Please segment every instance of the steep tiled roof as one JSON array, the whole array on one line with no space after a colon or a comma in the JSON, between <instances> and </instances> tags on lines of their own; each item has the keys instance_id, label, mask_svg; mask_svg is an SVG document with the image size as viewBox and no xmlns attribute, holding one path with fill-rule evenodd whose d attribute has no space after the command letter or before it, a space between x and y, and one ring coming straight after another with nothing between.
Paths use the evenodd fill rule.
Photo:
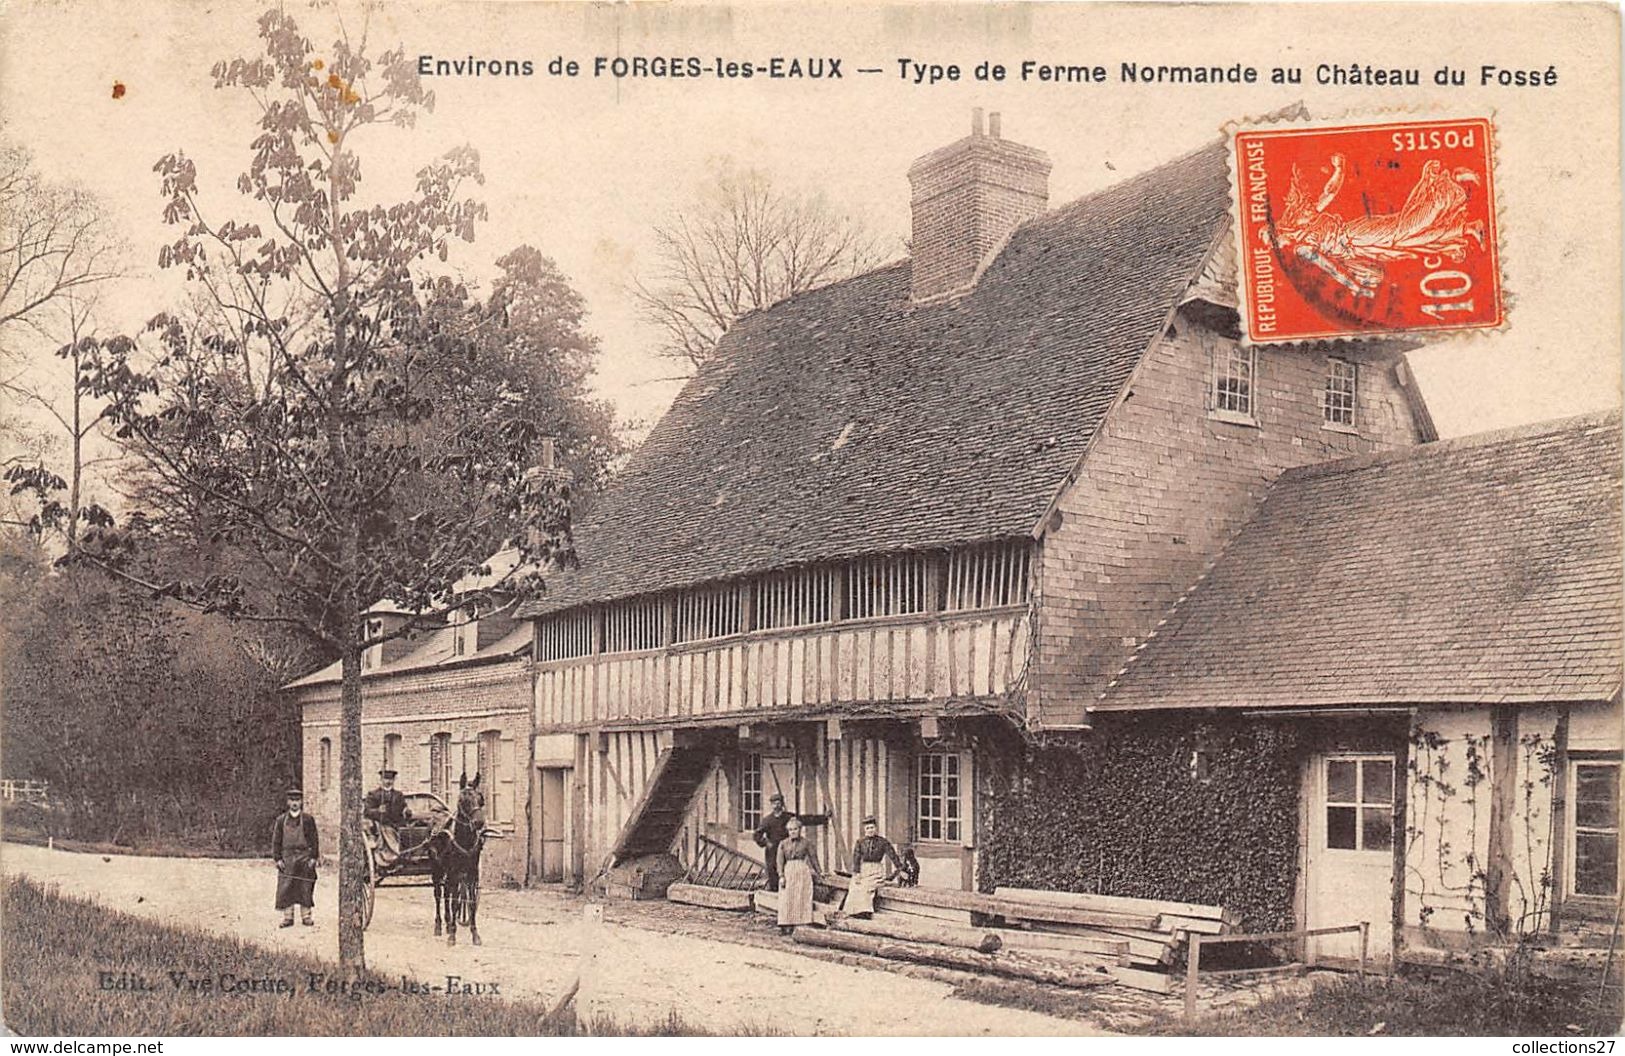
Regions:
<instances>
[{"instance_id":1,"label":"steep tiled roof","mask_svg":"<svg viewBox=\"0 0 1625 1056\"><path fill-rule=\"evenodd\" d=\"M941 546L1030 533L1135 365L1202 264L1226 216L1226 170L1222 149L1216 145L1049 213L1019 228L970 294L950 304L910 305L907 261L789 299L737 322L575 535L582 568L554 578L548 595L525 611L532 615L573 605L862 553Z\"/></svg>"},{"instance_id":2,"label":"steep tiled roof","mask_svg":"<svg viewBox=\"0 0 1625 1056\"><path fill-rule=\"evenodd\" d=\"M1289 471L1273 486L1259 512L1105 692L1097 707L1108 709L1584 701L1607 700L1620 689L1622 661L1621 429L1618 414L1580 418Z\"/></svg>"}]
</instances>

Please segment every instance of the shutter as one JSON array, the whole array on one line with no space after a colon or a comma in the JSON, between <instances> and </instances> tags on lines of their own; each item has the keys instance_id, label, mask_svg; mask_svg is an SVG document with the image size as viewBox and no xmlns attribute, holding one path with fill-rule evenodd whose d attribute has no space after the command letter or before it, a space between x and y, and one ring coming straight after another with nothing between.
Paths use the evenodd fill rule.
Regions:
<instances>
[{"instance_id":1,"label":"shutter","mask_svg":"<svg viewBox=\"0 0 1625 1056\"><path fill-rule=\"evenodd\" d=\"M496 766L501 799L504 809L499 815L502 820L512 822L517 820L516 776L517 772L515 759L516 747L515 737L509 735L502 735L499 740Z\"/></svg>"}]
</instances>

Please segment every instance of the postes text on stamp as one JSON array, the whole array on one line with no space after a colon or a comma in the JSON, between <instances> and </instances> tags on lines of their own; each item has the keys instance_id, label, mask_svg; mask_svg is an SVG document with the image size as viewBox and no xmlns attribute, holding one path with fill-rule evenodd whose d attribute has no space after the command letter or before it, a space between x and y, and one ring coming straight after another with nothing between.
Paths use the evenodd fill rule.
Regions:
<instances>
[{"instance_id":1,"label":"postes text on stamp","mask_svg":"<svg viewBox=\"0 0 1625 1056\"><path fill-rule=\"evenodd\" d=\"M1281 342L1498 327L1504 321L1492 169L1493 129L1486 119L1321 127L1277 127L1239 130L1233 140L1239 243L1238 275L1246 337L1253 342Z\"/></svg>"}]
</instances>

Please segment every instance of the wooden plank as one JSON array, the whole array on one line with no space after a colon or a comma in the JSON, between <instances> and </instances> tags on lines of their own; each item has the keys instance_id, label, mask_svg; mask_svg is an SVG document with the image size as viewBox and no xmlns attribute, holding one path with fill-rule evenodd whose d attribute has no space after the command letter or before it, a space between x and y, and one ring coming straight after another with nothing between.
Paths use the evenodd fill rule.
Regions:
<instances>
[{"instance_id":1,"label":"wooden plank","mask_svg":"<svg viewBox=\"0 0 1625 1056\"><path fill-rule=\"evenodd\" d=\"M876 893L876 909L962 924L968 926L972 923L972 911L934 904L929 898L924 900L902 897L899 893L933 889L907 888L889 886ZM830 887L845 891L849 884L849 877L839 874L826 873L822 881Z\"/></svg>"},{"instance_id":2,"label":"wooden plank","mask_svg":"<svg viewBox=\"0 0 1625 1056\"><path fill-rule=\"evenodd\" d=\"M794 941L804 944L866 954L889 959L1023 979L1054 985L1082 988L1111 984L1110 969L1071 965L1006 953L986 954L958 948L838 931L823 931L799 926L794 933Z\"/></svg>"},{"instance_id":3,"label":"wooden plank","mask_svg":"<svg viewBox=\"0 0 1625 1056\"><path fill-rule=\"evenodd\" d=\"M1154 917L1164 913L1201 919L1220 920L1233 925L1239 924L1239 916L1220 907L1166 900L1157 900L1013 887L998 887L994 893L995 897L1006 898L1016 901L1062 905L1080 909L1089 909Z\"/></svg>"},{"instance_id":4,"label":"wooden plank","mask_svg":"<svg viewBox=\"0 0 1625 1056\"><path fill-rule=\"evenodd\" d=\"M887 890L887 897L905 903L929 905L995 916L1093 926L1136 928L1152 928L1155 924L1155 915L1089 910L1059 905L1020 901L972 892L922 887L900 888Z\"/></svg>"},{"instance_id":5,"label":"wooden plank","mask_svg":"<svg viewBox=\"0 0 1625 1056\"><path fill-rule=\"evenodd\" d=\"M1128 943L1128 955L1142 963L1165 964L1172 960L1173 936L1136 929L1106 929L1051 922L1030 922L1038 931L1049 931L1067 935L1088 937L1110 941L1124 941Z\"/></svg>"},{"instance_id":6,"label":"wooden plank","mask_svg":"<svg viewBox=\"0 0 1625 1056\"><path fill-rule=\"evenodd\" d=\"M1232 926L1221 920L1203 919L1171 914L1159 915L1154 931L1174 933L1180 932L1210 935L1225 934Z\"/></svg>"},{"instance_id":7,"label":"wooden plank","mask_svg":"<svg viewBox=\"0 0 1625 1056\"><path fill-rule=\"evenodd\" d=\"M1108 970L1108 974L1118 983L1136 989L1159 994L1168 994L1174 990L1174 980L1172 976L1163 973L1128 967L1113 967Z\"/></svg>"},{"instance_id":8,"label":"wooden plank","mask_svg":"<svg viewBox=\"0 0 1625 1056\"><path fill-rule=\"evenodd\" d=\"M888 913L896 913L918 918L949 922L967 926L972 925L972 914L966 911L919 904L913 904L889 899L883 894L877 894L876 907Z\"/></svg>"},{"instance_id":9,"label":"wooden plank","mask_svg":"<svg viewBox=\"0 0 1625 1056\"><path fill-rule=\"evenodd\" d=\"M671 885L667 891L667 899L674 902L732 911L749 910L753 905L753 892L748 891L713 887L680 882Z\"/></svg>"},{"instance_id":10,"label":"wooden plank","mask_svg":"<svg viewBox=\"0 0 1625 1056\"><path fill-rule=\"evenodd\" d=\"M986 954L997 952L1003 944L998 929L977 928L926 920L901 914L881 913L871 918L863 919L840 917L832 920L830 926L837 930L902 939L913 942L928 943L974 950Z\"/></svg>"},{"instance_id":11,"label":"wooden plank","mask_svg":"<svg viewBox=\"0 0 1625 1056\"><path fill-rule=\"evenodd\" d=\"M1129 954L1129 940L1121 938L1104 938L1080 935L1071 935L1011 928L995 929L1005 947L1013 949L1046 950L1115 956L1123 956Z\"/></svg>"},{"instance_id":12,"label":"wooden plank","mask_svg":"<svg viewBox=\"0 0 1625 1056\"><path fill-rule=\"evenodd\" d=\"M753 891L753 904L756 911L777 918L778 893L764 890ZM821 926L826 926L831 916L839 911L839 907L832 903L815 903L813 909L814 922Z\"/></svg>"}]
</instances>

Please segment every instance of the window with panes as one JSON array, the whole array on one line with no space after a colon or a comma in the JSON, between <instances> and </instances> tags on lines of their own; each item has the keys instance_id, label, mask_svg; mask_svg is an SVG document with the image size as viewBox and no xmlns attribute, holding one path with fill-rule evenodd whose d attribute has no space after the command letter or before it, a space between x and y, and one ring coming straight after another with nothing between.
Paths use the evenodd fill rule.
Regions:
<instances>
[{"instance_id":1,"label":"window with panes","mask_svg":"<svg viewBox=\"0 0 1625 1056\"><path fill-rule=\"evenodd\" d=\"M429 750L430 760L430 791L443 801L449 802L449 791L452 786L451 734L447 732L433 734L430 740Z\"/></svg>"},{"instance_id":2,"label":"window with panes","mask_svg":"<svg viewBox=\"0 0 1625 1056\"><path fill-rule=\"evenodd\" d=\"M756 753L747 753L742 756L740 764L740 830L754 830L760 825L763 812L763 772L761 755Z\"/></svg>"},{"instance_id":3,"label":"window with panes","mask_svg":"<svg viewBox=\"0 0 1625 1056\"><path fill-rule=\"evenodd\" d=\"M1394 761L1390 758L1327 758L1325 777L1326 845L1328 849L1391 852L1394 838Z\"/></svg>"},{"instance_id":4,"label":"window with panes","mask_svg":"<svg viewBox=\"0 0 1625 1056\"><path fill-rule=\"evenodd\" d=\"M1620 761L1575 761L1572 765L1573 832L1572 837L1573 869L1570 894L1614 898L1619 894L1620 818Z\"/></svg>"},{"instance_id":5,"label":"window with panes","mask_svg":"<svg viewBox=\"0 0 1625 1056\"><path fill-rule=\"evenodd\" d=\"M1254 389L1255 361L1253 349L1233 344L1225 344L1214 349L1213 408L1222 415L1251 418L1255 411Z\"/></svg>"},{"instance_id":6,"label":"window with panes","mask_svg":"<svg viewBox=\"0 0 1625 1056\"><path fill-rule=\"evenodd\" d=\"M1357 401L1357 365L1351 362L1335 358L1329 359L1324 394L1323 411L1325 424L1352 428L1355 424L1355 417Z\"/></svg>"},{"instance_id":7,"label":"window with panes","mask_svg":"<svg viewBox=\"0 0 1625 1056\"><path fill-rule=\"evenodd\" d=\"M962 816L961 758L958 753L930 752L918 756L917 816L917 833L920 841L959 842L962 837Z\"/></svg>"}]
</instances>

